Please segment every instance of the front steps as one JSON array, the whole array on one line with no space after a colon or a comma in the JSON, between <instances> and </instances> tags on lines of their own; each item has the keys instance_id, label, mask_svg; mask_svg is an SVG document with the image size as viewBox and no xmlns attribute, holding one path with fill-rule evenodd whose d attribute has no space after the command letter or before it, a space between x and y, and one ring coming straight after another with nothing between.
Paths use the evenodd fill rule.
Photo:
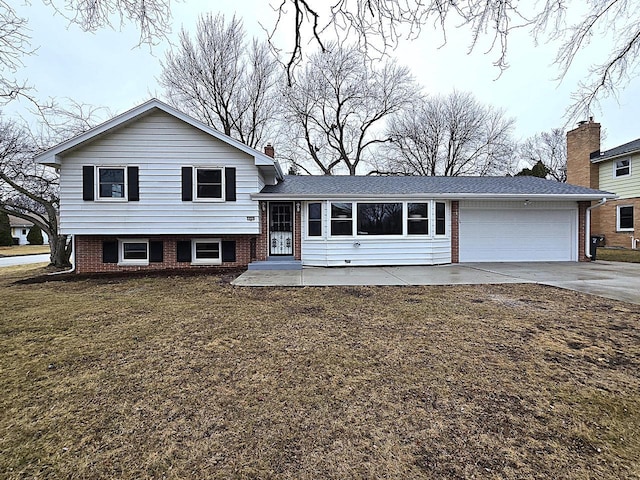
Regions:
<instances>
[{"instance_id":1,"label":"front steps","mask_svg":"<svg viewBox=\"0 0 640 480\"><path fill-rule=\"evenodd\" d=\"M248 270L302 270L302 264L300 260L295 260L293 256L271 256L265 261L254 261L248 265Z\"/></svg>"}]
</instances>

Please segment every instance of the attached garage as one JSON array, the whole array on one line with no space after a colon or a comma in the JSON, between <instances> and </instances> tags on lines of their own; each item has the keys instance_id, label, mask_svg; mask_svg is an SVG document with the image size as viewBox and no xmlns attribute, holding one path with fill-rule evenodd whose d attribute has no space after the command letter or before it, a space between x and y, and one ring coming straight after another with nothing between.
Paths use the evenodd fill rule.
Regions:
<instances>
[{"instance_id":1,"label":"attached garage","mask_svg":"<svg viewBox=\"0 0 640 480\"><path fill-rule=\"evenodd\" d=\"M576 202L482 202L460 201L459 230L460 262L563 261L576 261L578 257L578 210Z\"/></svg>"}]
</instances>

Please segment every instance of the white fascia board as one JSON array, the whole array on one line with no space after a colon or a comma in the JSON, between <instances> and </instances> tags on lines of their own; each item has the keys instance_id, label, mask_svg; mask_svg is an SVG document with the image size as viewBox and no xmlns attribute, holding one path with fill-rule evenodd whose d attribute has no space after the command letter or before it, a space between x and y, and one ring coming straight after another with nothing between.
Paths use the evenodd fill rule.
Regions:
<instances>
[{"instance_id":1,"label":"white fascia board","mask_svg":"<svg viewBox=\"0 0 640 480\"><path fill-rule=\"evenodd\" d=\"M256 166L269 166L275 169L280 178L282 177L282 170L271 157L232 138L205 124L154 98L115 117L77 136L63 142L35 156L34 160L38 163L58 167L61 163L61 155L85 143L93 140L115 128L119 127L157 109L177 118L194 127L224 142L253 157Z\"/></svg>"},{"instance_id":2,"label":"white fascia board","mask_svg":"<svg viewBox=\"0 0 640 480\"><path fill-rule=\"evenodd\" d=\"M464 200L474 199L481 200L519 200L556 201L560 200L571 201L597 201L603 198L612 199L619 198L614 194L589 195L579 194L466 194L442 193L430 193L427 192L418 194L386 194L382 195L362 194L338 194L324 195L280 194L258 193L250 195L252 200L271 200L275 201L292 200L309 201L354 199L355 200L363 199L372 200L405 200L431 198L429 199Z\"/></svg>"}]
</instances>

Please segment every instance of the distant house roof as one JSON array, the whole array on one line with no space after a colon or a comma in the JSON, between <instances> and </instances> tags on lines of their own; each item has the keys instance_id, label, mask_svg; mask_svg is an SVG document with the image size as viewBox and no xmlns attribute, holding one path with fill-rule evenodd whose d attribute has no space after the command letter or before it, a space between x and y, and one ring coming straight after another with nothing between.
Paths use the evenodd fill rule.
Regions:
<instances>
[{"instance_id":1,"label":"distant house roof","mask_svg":"<svg viewBox=\"0 0 640 480\"><path fill-rule=\"evenodd\" d=\"M269 156L236 140L180 111L156 99L152 99L123 113L83 133L65 141L37 155L34 160L39 163L51 166L60 166L60 156L113 130L155 111L162 111L185 122L190 125L254 157L256 166L274 168L278 177L283 176L279 163Z\"/></svg>"},{"instance_id":2,"label":"distant house roof","mask_svg":"<svg viewBox=\"0 0 640 480\"><path fill-rule=\"evenodd\" d=\"M603 152L595 152L591 154L591 163L597 163L614 158L626 155L633 153L640 152L640 138Z\"/></svg>"},{"instance_id":3,"label":"distant house roof","mask_svg":"<svg viewBox=\"0 0 640 480\"><path fill-rule=\"evenodd\" d=\"M15 228L20 227L32 227L33 223L29 221L12 215L8 215L10 224L10 226Z\"/></svg>"},{"instance_id":4,"label":"distant house roof","mask_svg":"<svg viewBox=\"0 0 640 480\"><path fill-rule=\"evenodd\" d=\"M540 178L527 176L509 177L439 177L417 176L285 176L284 180L275 185L265 186L259 194L252 195L255 199L280 198L294 199L353 198L390 197L394 198L426 196L452 199L473 198L535 198L539 197L547 199L558 198L576 200L592 200L605 198L616 198L615 194Z\"/></svg>"}]
</instances>

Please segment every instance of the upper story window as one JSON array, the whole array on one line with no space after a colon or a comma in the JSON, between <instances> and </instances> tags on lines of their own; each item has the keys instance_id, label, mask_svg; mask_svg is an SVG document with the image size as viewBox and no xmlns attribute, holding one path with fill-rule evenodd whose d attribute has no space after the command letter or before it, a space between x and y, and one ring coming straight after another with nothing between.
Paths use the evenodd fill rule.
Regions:
<instances>
[{"instance_id":1,"label":"upper story window","mask_svg":"<svg viewBox=\"0 0 640 480\"><path fill-rule=\"evenodd\" d=\"M182 169L182 201L206 201L210 202L221 201L236 201L236 168L232 167L198 166L199 167L184 166Z\"/></svg>"},{"instance_id":2,"label":"upper story window","mask_svg":"<svg viewBox=\"0 0 640 480\"><path fill-rule=\"evenodd\" d=\"M619 160L615 161L614 166L614 177L619 177L626 176L630 175L630 159Z\"/></svg>"},{"instance_id":3,"label":"upper story window","mask_svg":"<svg viewBox=\"0 0 640 480\"><path fill-rule=\"evenodd\" d=\"M322 236L322 203L308 203L308 229L307 236Z\"/></svg>"},{"instance_id":4,"label":"upper story window","mask_svg":"<svg viewBox=\"0 0 640 480\"><path fill-rule=\"evenodd\" d=\"M634 231L634 206L617 206L617 231Z\"/></svg>"},{"instance_id":5,"label":"upper story window","mask_svg":"<svg viewBox=\"0 0 640 480\"><path fill-rule=\"evenodd\" d=\"M402 203L357 203L357 231L358 235L402 235L403 222Z\"/></svg>"},{"instance_id":6,"label":"upper story window","mask_svg":"<svg viewBox=\"0 0 640 480\"><path fill-rule=\"evenodd\" d=\"M340 202L331 203L331 236L349 236L353 235L352 207L352 203Z\"/></svg>"},{"instance_id":7,"label":"upper story window","mask_svg":"<svg viewBox=\"0 0 640 480\"><path fill-rule=\"evenodd\" d=\"M98 167L98 198L116 198L125 199L125 167L119 167L115 168L109 167Z\"/></svg>"},{"instance_id":8,"label":"upper story window","mask_svg":"<svg viewBox=\"0 0 640 480\"><path fill-rule=\"evenodd\" d=\"M82 197L84 201L101 200L114 200L139 201L139 168L136 166L100 166L86 165L82 167Z\"/></svg>"},{"instance_id":9,"label":"upper story window","mask_svg":"<svg viewBox=\"0 0 640 480\"><path fill-rule=\"evenodd\" d=\"M408 203L407 233L410 235L427 235L429 232L429 203Z\"/></svg>"},{"instance_id":10,"label":"upper story window","mask_svg":"<svg viewBox=\"0 0 640 480\"><path fill-rule=\"evenodd\" d=\"M195 191L197 199L223 199L223 168L196 168L196 182Z\"/></svg>"}]
</instances>

